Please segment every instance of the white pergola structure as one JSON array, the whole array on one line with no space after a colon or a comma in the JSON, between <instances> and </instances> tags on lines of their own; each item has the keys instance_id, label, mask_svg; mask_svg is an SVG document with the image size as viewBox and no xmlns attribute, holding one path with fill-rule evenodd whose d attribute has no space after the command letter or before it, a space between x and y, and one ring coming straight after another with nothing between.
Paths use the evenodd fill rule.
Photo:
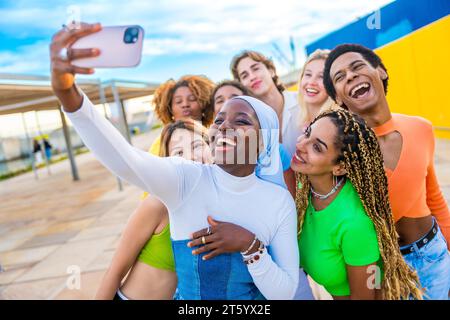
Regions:
<instances>
[{"instance_id":1,"label":"white pergola structure","mask_svg":"<svg viewBox=\"0 0 450 320\"><path fill-rule=\"evenodd\" d=\"M0 115L46 110L59 110L62 123L62 127L71 168L73 180L79 180L79 176L74 156L68 128L64 114L61 110L61 106L59 101L53 93L50 82L50 78L46 76L22 75L4 73L0 73ZM134 81L114 79L106 81L102 81L99 79L78 79L77 84L91 100L95 104L115 103L119 110L120 120L124 127L122 133L127 139L131 143L129 130L123 101L129 99L145 96L153 94L158 85L157 83L150 83ZM122 188L120 182L118 187Z\"/></svg>"}]
</instances>

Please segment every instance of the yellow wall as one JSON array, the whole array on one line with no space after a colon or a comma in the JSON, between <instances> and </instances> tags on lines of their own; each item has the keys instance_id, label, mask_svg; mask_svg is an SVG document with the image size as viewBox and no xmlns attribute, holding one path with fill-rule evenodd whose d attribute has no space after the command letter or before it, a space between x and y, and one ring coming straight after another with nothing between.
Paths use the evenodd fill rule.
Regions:
<instances>
[{"instance_id":1,"label":"yellow wall","mask_svg":"<svg viewBox=\"0 0 450 320\"><path fill-rule=\"evenodd\" d=\"M437 137L450 139L450 16L447 16L387 45L374 50L379 54L388 70L389 82L387 98L391 109L394 112L421 116L431 121L435 127L447 127L447 130L435 130ZM297 84L288 89L297 92Z\"/></svg>"},{"instance_id":2,"label":"yellow wall","mask_svg":"<svg viewBox=\"0 0 450 320\"><path fill-rule=\"evenodd\" d=\"M447 16L385 46L375 50L381 57L388 70L389 76L388 99L391 110L395 112L413 115L419 115L431 121L435 127L447 127L448 130L436 130L436 136L450 139L450 16Z\"/></svg>"}]
</instances>

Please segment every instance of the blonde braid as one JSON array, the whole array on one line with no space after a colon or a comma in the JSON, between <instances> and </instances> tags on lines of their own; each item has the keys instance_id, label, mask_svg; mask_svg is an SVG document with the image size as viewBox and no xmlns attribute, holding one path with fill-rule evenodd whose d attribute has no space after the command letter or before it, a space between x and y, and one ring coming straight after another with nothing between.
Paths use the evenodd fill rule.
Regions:
<instances>
[{"instance_id":1,"label":"blonde braid","mask_svg":"<svg viewBox=\"0 0 450 320\"><path fill-rule=\"evenodd\" d=\"M387 178L385 174L383 158L377 139L374 133L366 124L363 119L343 109L322 112L311 124L323 117L329 117L338 128L338 136L341 146L341 156L338 157L337 162L343 162L346 172L346 177L350 181L357 192L367 215L372 221L376 231L378 243L384 269L384 278L382 282L382 290L383 298L389 300L408 299L412 297L416 299L422 299L422 293L417 274L408 267L401 254L398 243L398 237L392 215L388 194ZM296 201L299 219L299 235L302 227L303 218L307 208L310 186L305 175L297 172L297 181L302 184L302 188L297 188Z\"/></svg>"}]
</instances>

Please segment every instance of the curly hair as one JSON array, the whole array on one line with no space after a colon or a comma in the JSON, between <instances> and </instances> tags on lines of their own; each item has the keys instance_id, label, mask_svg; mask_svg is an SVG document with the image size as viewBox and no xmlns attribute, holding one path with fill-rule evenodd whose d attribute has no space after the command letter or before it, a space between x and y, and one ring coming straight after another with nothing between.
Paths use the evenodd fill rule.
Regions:
<instances>
[{"instance_id":1,"label":"curly hair","mask_svg":"<svg viewBox=\"0 0 450 320\"><path fill-rule=\"evenodd\" d=\"M330 71L332 65L335 60L340 56L346 53L351 52L355 52L361 54L366 61L374 68L381 67L387 74L387 70L383 63L381 59L375 52L370 49L358 44L343 44L336 47L329 53L328 57L325 62L324 73L323 79L324 85L328 95L336 102L336 92L331 78ZM387 94L388 82L388 78L382 80L385 94Z\"/></svg>"},{"instance_id":2,"label":"curly hair","mask_svg":"<svg viewBox=\"0 0 450 320\"><path fill-rule=\"evenodd\" d=\"M213 105L211 105L211 95L215 84L205 76L195 75L187 75L182 77L177 81L170 79L158 87L154 94L153 103L155 107L155 111L158 117L163 122L164 126L173 122L172 103L174 94L177 89L181 87L188 87L197 100L203 112L202 119L202 123L206 128L212 123L213 117Z\"/></svg>"},{"instance_id":3,"label":"curly hair","mask_svg":"<svg viewBox=\"0 0 450 320\"><path fill-rule=\"evenodd\" d=\"M240 81L240 80L237 68L240 61L243 59L248 57L257 62L263 63L268 69L273 71L275 75L272 77L273 81L280 93L281 93L286 89L277 75L276 69L273 61L269 59L262 54L258 52L249 50L245 50L240 53L234 56L231 62L230 67L233 76L235 80Z\"/></svg>"},{"instance_id":4,"label":"curly hair","mask_svg":"<svg viewBox=\"0 0 450 320\"><path fill-rule=\"evenodd\" d=\"M346 172L346 178L351 182L358 194L367 215L373 222L376 232L381 257L383 262L384 276L381 287L383 298L389 300L396 299L422 298L422 292L417 274L410 269L404 260L398 245L398 235L396 231L389 201L387 179L384 168L383 157L376 136L361 117L352 114L348 111L343 109L327 110L314 119L311 125L321 118L329 117L338 129L335 144L340 152L335 162L344 164ZM308 206L309 196L311 186L306 175L296 172L298 187L296 193L296 203L298 214L298 236L302 229L305 213Z\"/></svg>"}]
</instances>

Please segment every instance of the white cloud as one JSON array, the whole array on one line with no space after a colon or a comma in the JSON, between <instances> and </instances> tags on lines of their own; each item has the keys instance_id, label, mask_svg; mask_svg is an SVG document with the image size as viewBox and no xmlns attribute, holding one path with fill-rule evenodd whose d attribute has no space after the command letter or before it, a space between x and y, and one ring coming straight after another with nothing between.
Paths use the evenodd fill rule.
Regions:
<instances>
[{"instance_id":1,"label":"white cloud","mask_svg":"<svg viewBox=\"0 0 450 320\"><path fill-rule=\"evenodd\" d=\"M49 60L49 51L48 47L49 43L45 41L40 41L34 44L23 46L17 49L17 51L6 51L0 52L0 72L9 73L20 73L35 74L42 73L42 70L48 71L50 67Z\"/></svg>"},{"instance_id":2,"label":"white cloud","mask_svg":"<svg viewBox=\"0 0 450 320\"><path fill-rule=\"evenodd\" d=\"M252 47L273 42L282 41L292 35L304 44L353 20L388 2L384 0L372 1L342 1L338 0L314 3L309 3L305 1L250 1L244 3L235 0L230 6L209 1L204 4L202 10L197 11L192 9L185 16L177 16L160 24L153 25L154 29L149 29L149 37L152 38L152 34L159 34L157 39L147 40L145 54L156 55L171 53L195 53L199 52L214 53L232 52L247 47ZM187 2L183 2L185 9Z\"/></svg>"},{"instance_id":3,"label":"white cloud","mask_svg":"<svg viewBox=\"0 0 450 320\"><path fill-rule=\"evenodd\" d=\"M149 56L177 55L205 53L214 54L228 54L245 49L276 42L286 48L289 36L293 36L296 43L303 46L321 36L391 1L389 0L362 0L358 1L340 0L319 1L301 0L234 0L220 1L198 0L144 1L101 0L85 2L77 1L82 20L90 22L100 21L105 25L128 24L141 24L147 32L144 44L144 55ZM50 37L67 18L67 8L73 3L58 1L45 7L22 1L13 8L0 9L0 16L9 18L0 21L0 27L5 33L19 32L24 37L31 36ZM15 51L0 52L0 72L24 72L31 73L41 70L48 70L48 42L40 40L33 45L20 47Z\"/></svg>"}]
</instances>

